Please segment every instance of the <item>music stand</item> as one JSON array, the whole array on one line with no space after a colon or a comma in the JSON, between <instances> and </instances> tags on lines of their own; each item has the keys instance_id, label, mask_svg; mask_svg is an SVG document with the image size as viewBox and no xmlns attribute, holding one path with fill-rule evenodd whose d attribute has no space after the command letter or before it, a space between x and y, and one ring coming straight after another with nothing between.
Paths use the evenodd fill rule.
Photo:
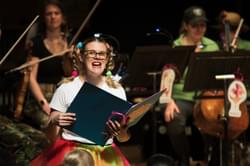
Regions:
<instances>
[{"instance_id":1,"label":"music stand","mask_svg":"<svg viewBox=\"0 0 250 166\"><path fill-rule=\"evenodd\" d=\"M173 48L168 46L169 45L153 45L149 46L137 46L130 61L128 68L128 76L127 78L123 80L123 83L131 87L142 87L151 88L152 86L152 77L147 74L156 72L157 73L162 71L164 65L168 64L172 64L175 65L181 75L182 75L188 63L190 55L193 52L194 48L193 46L178 46Z\"/></svg>"},{"instance_id":2,"label":"music stand","mask_svg":"<svg viewBox=\"0 0 250 166\"><path fill-rule=\"evenodd\" d=\"M153 93L157 92L157 85L160 85L157 80L157 75L160 75L163 68L165 64L171 64L175 66L178 70L181 76L183 74L186 67L188 63L191 52L193 52L194 48L193 46L180 46L173 48L166 45L151 45L149 46L140 46L136 47L135 51L129 64L128 69L128 76L122 83L130 87L143 87L147 89L153 88ZM157 123L156 114L153 107L152 117L153 127L152 126L153 132L153 153L156 153L156 145ZM152 83L153 80L153 85Z\"/></svg>"},{"instance_id":3,"label":"music stand","mask_svg":"<svg viewBox=\"0 0 250 166\"><path fill-rule=\"evenodd\" d=\"M191 56L188 67L189 68L185 82L184 91L195 91L207 89L224 89L224 82L216 80L215 77L216 75L229 74L234 74L239 68L244 77L244 82L248 85L250 81L250 75L248 74L250 70L250 51L242 50L237 50L236 52L232 53L224 51L208 52L193 53Z\"/></svg>"},{"instance_id":4,"label":"music stand","mask_svg":"<svg viewBox=\"0 0 250 166\"><path fill-rule=\"evenodd\" d=\"M228 128L227 124L228 112L228 101L226 93L228 88L229 81L226 78L222 81L216 80L215 77L216 75L231 74L235 74L238 70L244 77L244 81L248 84L250 79L248 73L250 70L250 51L241 50L237 50L237 51L233 53L224 51L208 52L193 53L191 56L190 61L188 66L189 68L185 82L184 91L196 91L210 89L224 89L224 100L225 114L223 118L224 126L224 132L225 150L220 145L220 164L223 165L223 164L227 165L227 157L228 136L227 132ZM221 140L221 144L223 144L222 139Z\"/></svg>"}]
</instances>

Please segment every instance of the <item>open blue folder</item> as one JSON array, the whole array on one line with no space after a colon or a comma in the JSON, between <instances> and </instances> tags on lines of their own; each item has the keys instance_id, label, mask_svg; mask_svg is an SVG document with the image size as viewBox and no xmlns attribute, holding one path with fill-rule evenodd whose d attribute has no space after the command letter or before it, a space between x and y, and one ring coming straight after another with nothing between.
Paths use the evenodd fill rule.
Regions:
<instances>
[{"instance_id":1,"label":"open blue folder","mask_svg":"<svg viewBox=\"0 0 250 166\"><path fill-rule=\"evenodd\" d=\"M72 112L76 113L76 119L77 119L73 125L67 128L71 131L82 137L86 138L99 145L104 146L109 137L106 130L106 122L112 117L112 113L117 112L122 114L128 117L128 125L129 127L136 124L145 113L157 102L163 91L157 93L146 99L144 102L134 105L111 94L89 83L85 82L66 112ZM120 118L116 118L116 120Z\"/></svg>"}]
</instances>

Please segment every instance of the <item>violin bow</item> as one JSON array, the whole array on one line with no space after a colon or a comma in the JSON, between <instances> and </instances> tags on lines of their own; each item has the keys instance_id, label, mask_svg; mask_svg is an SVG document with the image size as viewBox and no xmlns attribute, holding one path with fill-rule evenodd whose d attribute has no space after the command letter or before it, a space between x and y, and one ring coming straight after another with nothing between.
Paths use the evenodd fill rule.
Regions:
<instances>
[{"instance_id":1,"label":"violin bow","mask_svg":"<svg viewBox=\"0 0 250 166\"><path fill-rule=\"evenodd\" d=\"M12 69L7 72L6 73L6 74L21 70L25 68L36 64L47 60L55 57L60 56L70 51L70 49L67 49L58 53L54 54L51 55L38 60L33 62L27 62L23 64L18 67Z\"/></svg>"},{"instance_id":2,"label":"violin bow","mask_svg":"<svg viewBox=\"0 0 250 166\"><path fill-rule=\"evenodd\" d=\"M243 24L244 20L245 19L241 18L236 31L232 41L231 44L232 47L234 47L236 43L238 37L242 26Z\"/></svg>"},{"instance_id":3,"label":"violin bow","mask_svg":"<svg viewBox=\"0 0 250 166\"><path fill-rule=\"evenodd\" d=\"M0 67L4 61L9 55L20 41L32 26L39 17L39 15L37 15L25 30L17 40L12 46L9 50L1 60L0 63Z\"/></svg>"},{"instance_id":4,"label":"violin bow","mask_svg":"<svg viewBox=\"0 0 250 166\"><path fill-rule=\"evenodd\" d=\"M72 45L76 40L79 35L84 27L85 27L86 23L89 21L90 17L91 17L98 6L100 4L101 0L97 0L96 2L87 16L84 20L76 33L73 37L69 44L69 46L73 46Z\"/></svg>"}]
</instances>

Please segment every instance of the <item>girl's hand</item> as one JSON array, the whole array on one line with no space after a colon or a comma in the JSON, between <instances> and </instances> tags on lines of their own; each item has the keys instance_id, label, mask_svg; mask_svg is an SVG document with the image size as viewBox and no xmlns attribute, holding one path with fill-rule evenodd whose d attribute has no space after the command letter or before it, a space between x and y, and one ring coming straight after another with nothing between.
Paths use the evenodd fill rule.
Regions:
<instances>
[{"instance_id":1,"label":"girl's hand","mask_svg":"<svg viewBox=\"0 0 250 166\"><path fill-rule=\"evenodd\" d=\"M66 113L58 112L56 115L51 118L51 122L54 124L58 125L62 127L64 126L68 126L72 124L74 124L72 123L76 120L76 116L75 113L67 112Z\"/></svg>"},{"instance_id":2,"label":"girl's hand","mask_svg":"<svg viewBox=\"0 0 250 166\"><path fill-rule=\"evenodd\" d=\"M114 137L119 135L119 134L121 130L121 124L117 121L116 120L114 121L110 120L106 123L108 127L108 131L110 135Z\"/></svg>"},{"instance_id":3,"label":"girl's hand","mask_svg":"<svg viewBox=\"0 0 250 166\"><path fill-rule=\"evenodd\" d=\"M125 121L121 121L121 123L119 123L119 122L115 120L115 121L110 120L105 124L107 124L109 132L112 137L116 137L119 142L124 142L130 139L130 134L128 132L128 126L127 126Z\"/></svg>"}]
</instances>

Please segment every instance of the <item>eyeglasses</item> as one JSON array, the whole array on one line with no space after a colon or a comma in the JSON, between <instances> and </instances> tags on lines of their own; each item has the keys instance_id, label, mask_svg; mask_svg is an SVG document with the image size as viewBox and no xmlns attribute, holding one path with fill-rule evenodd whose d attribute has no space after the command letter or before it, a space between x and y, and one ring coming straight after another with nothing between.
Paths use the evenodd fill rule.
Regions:
<instances>
[{"instance_id":1,"label":"eyeglasses","mask_svg":"<svg viewBox=\"0 0 250 166\"><path fill-rule=\"evenodd\" d=\"M86 50L84 51L84 55L85 55L90 58L96 58L98 54L98 59L106 59L108 55L108 52L103 51L99 52L98 52L94 50Z\"/></svg>"}]
</instances>

